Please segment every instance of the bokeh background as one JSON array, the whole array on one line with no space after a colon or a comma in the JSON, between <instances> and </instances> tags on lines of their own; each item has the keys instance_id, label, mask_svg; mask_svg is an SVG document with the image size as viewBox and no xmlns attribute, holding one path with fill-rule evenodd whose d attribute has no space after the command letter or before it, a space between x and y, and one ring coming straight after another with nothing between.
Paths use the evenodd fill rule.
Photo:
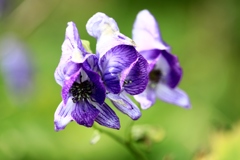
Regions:
<instances>
[{"instance_id":1,"label":"bokeh background","mask_svg":"<svg viewBox=\"0 0 240 160\"><path fill-rule=\"evenodd\" d=\"M163 38L172 48L173 53L178 56L184 72L180 87L188 93L192 104L192 109L188 110L159 101L151 108L142 112L142 117L134 124L139 125L150 124L160 128L163 136L160 142L152 144L146 153L149 160L188 160L193 159L200 160L204 159L219 160L235 160L240 159L240 102L239 98L240 94L240 76L239 72L240 64L239 48L240 36L240 19L239 0L184 0L180 1L174 0L165 1L159 0L78 0L0 0L0 41L4 41L7 35L15 36L26 49L30 68L28 87L16 92L9 82L7 72L2 69L0 76L0 159L68 159L89 160L98 159L110 160L135 159L128 150L106 135L102 134L99 142L95 145L89 144L95 129L79 126L75 123L70 123L64 131L54 132L53 115L61 99L60 93L61 89L55 82L53 74L60 58L67 22L74 21L78 28L81 38L91 41L91 50L95 50L96 40L87 34L85 26L88 19L97 12L103 12L116 20L122 33L130 37L134 20L138 12L143 9L148 9L155 17L159 23ZM108 129L106 130L123 137L126 129L131 120L125 115L115 110L120 118L122 127L119 131ZM12 67L19 68L22 62L16 57ZM17 73L11 72L13 79L18 82L21 76ZM4 54L0 52L1 64L3 64ZM1 46L13 47L12 42Z\"/></svg>"}]
</instances>

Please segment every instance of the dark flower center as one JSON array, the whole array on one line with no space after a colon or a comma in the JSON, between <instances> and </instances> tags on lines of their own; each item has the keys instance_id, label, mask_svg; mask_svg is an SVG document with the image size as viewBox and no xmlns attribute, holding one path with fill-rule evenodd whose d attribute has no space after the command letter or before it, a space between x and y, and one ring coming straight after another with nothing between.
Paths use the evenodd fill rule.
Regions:
<instances>
[{"instance_id":1,"label":"dark flower center","mask_svg":"<svg viewBox=\"0 0 240 160\"><path fill-rule=\"evenodd\" d=\"M149 74L149 80L150 78L151 82L156 83L158 83L160 80L162 76L162 74L161 70L157 69L153 69Z\"/></svg>"},{"instance_id":2,"label":"dark flower center","mask_svg":"<svg viewBox=\"0 0 240 160\"><path fill-rule=\"evenodd\" d=\"M87 100L85 99L90 98L90 96L92 93L93 85L90 81L86 80L86 81L80 83L74 82L70 90L70 94L71 93L73 97L72 99L74 103L79 102L81 100Z\"/></svg>"}]
</instances>

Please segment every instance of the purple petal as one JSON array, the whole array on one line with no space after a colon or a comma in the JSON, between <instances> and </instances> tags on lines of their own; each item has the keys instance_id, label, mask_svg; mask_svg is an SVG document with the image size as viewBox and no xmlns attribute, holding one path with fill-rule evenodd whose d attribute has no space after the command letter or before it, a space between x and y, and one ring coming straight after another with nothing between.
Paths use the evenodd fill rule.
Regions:
<instances>
[{"instance_id":1,"label":"purple petal","mask_svg":"<svg viewBox=\"0 0 240 160\"><path fill-rule=\"evenodd\" d=\"M140 93L144 91L148 83L148 64L146 60L144 59L142 55L138 54L138 60L137 62L131 70L127 77L126 77L124 85L124 88L126 92L132 95L135 95Z\"/></svg>"},{"instance_id":2,"label":"purple petal","mask_svg":"<svg viewBox=\"0 0 240 160\"><path fill-rule=\"evenodd\" d=\"M161 55L161 50L157 49L152 49L150 50L146 50L139 52L147 61L149 65L148 68L148 72L150 72L152 70L159 59Z\"/></svg>"},{"instance_id":3,"label":"purple petal","mask_svg":"<svg viewBox=\"0 0 240 160\"><path fill-rule=\"evenodd\" d=\"M135 63L138 58L137 53L137 52L133 46L125 45L118 45L107 52L100 60L100 68L102 69L102 73L103 79L108 90L113 93L119 93L121 90L121 85L124 81L126 77Z\"/></svg>"},{"instance_id":4,"label":"purple petal","mask_svg":"<svg viewBox=\"0 0 240 160\"><path fill-rule=\"evenodd\" d=\"M55 112L54 117L54 121L55 129L56 131L63 130L69 122L73 120L71 114L74 108L74 105L71 99L69 97L67 105L64 105L62 101L57 108L57 110Z\"/></svg>"},{"instance_id":5,"label":"purple petal","mask_svg":"<svg viewBox=\"0 0 240 160\"><path fill-rule=\"evenodd\" d=\"M183 91L178 88L173 89L168 87L169 86L160 83L160 84L157 85L156 92L157 97L162 100L168 103L171 103L179 106L185 108L191 108L191 106L189 98L187 94Z\"/></svg>"},{"instance_id":6,"label":"purple petal","mask_svg":"<svg viewBox=\"0 0 240 160\"><path fill-rule=\"evenodd\" d=\"M91 127L93 125L94 121L99 114L99 110L97 109L91 104L87 101L83 101L81 102L75 103L75 105L74 109L71 114L73 118L78 124L83 125L87 127Z\"/></svg>"},{"instance_id":7,"label":"purple petal","mask_svg":"<svg viewBox=\"0 0 240 160\"><path fill-rule=\"evenodd\" d=\"M93 71L98 72L99 72L98 59L98 57L94 54L90 54L92 55L88 57L86 62L84 63L87 63Z\"/></svg>"},{"instance_id":8,"label":"purple petal","mask_svg":"<svg viewBox=\"0 0 240 160\"><path fill-rule=\"evenodd\" d=\"M111 93L107 94L107 96L111 101L115 107L125 114L126 114L131 118L134 120L136 120L140 118L141 117L141 113L138 107L133 103L131 99L127 97L126 93L123 92L119 94L113 94Z\"/></svg>"},{"instance_id":9,"label":"purple petal","mask_svg":"<svg viewBox=\"0 0 240 160\"><path fill-rule=\"evenodd\" d=\"M166 50L170 51L170 47L162 40L157 22L151 13L147 10L143 10L139 12L137 16L134 24L132 33L133 35L133 39L137 45L137 47L138 51L154 49Z\"/></svg>"},{"instance_id":10,"label":"purple petal","mask_svg":"<svg viewBox=\"0 0 240 160\"><path fill-rule=\"evenodd\" d=\"M165 80L165 82L169 87L174 88L178 85L181 79L182 75L182 69L179 63L177 56L174 55L164 50L160 53L162 53L162 57L160 57L160 60L157 65L158 65L163 73L166 73ZM162 62L165 61L167 62Z\"/></svg>"},{"instance_id":11,"label":"purple petal","mask_svg":"<svg viewBox=\"0 0 240 160\"><path fill-rule=\"evenodd\" d=\"M63 72L65 79L68 79L69 78L77 72L78 72L81 67L81 64L70 61L70 63L69 61L65 67L64 66Z\"/></svg>"},{"instance_id":12,"label":"purple petal","mask_svg":"<svg viewBox=\"0 0 240 160\"><path fill-rule=\"evenodd\" d=\"M140 103L142 109L147 109L153 105L154 105L156 98L155 90L153 89L149 86L143 91L143 92L137 95L134 95L135 100Z\"/></svg>"},{"instance_id":13,"label":"purple petal","mask_svg":"<svg viewBox=\"0 0 240 160\"><path fill-rule=\"evenodd\" d=\"M64 73L63 75L63 70L64 66L62 65L58 65L58 66L55 71L54 73L54 77L57 83L61 86L63 85L65 78Z\"/></svg>"},{"instance_id":14,"label":"purple petal","mask_svg":"<svg viewBox=\"0 0 240 160\"><path fill-rule=\"evenodd\" d=\"M79 78L80 70L78 71L71 76L68 80L65 80L62 88L62 97L64 104L66 104L69 96L69 91L75 81Z\"/></svg>"},{"instance_id":15,"label":"purple petal","mask_svg":"<svg viewBox=\"0 0 240 160\"><path fill-rule=\"evenodd\" d=\"M119 119L113 110L105 103L104 103L101 105L100 105L96 103L95 104L95 105L100 112L96 119L94 120L101 125L105 126L109 128L119 129L120 128L120 124Z\"/></svg>"},{"instance_id":16,"label":"purple petal","mask_svg":"<svg viewBox=\"0 0 240 160\"><path fill-rule=\"evenodd\" d=\"M93 88L91 97L95 100L100 104L103 104L106 96L106 91L103 83L102 83L100 75L96 72L93 71L90 67L89 63L84 63L83 66L83 68L90 80L93 83L94 87L95 88Z\"/></svg>"}]
</instances>

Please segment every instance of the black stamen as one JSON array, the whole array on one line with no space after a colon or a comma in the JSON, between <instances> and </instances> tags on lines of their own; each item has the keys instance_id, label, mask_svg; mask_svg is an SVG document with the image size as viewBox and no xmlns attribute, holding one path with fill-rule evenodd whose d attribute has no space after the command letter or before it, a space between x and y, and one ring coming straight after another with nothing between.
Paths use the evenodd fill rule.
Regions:
<instances>
[{"instance_id":1,"label":"black stamen","mask_svg":"<svg viewBox=\"0 0 240 160\"><path fill-rule=\"evenodd\" d=\"M130 80L125 80L124 82L125 86L127 84L129 84L133 82Z\"/></svg>"},{"instance_id":2,"label":"black stamen","mask_svg":"<svg viewBox=\"0 0 240 160\"><path fill-rule=\"evenodd\" d=\"M78 101L86 99L90 97L92 93L93 85L90 81L87 80L81 83L74 82L74 83L70 89L69 91L72 95L73 97L72 99L74 103L78 102Z\"/></svg>"}]
</instances>

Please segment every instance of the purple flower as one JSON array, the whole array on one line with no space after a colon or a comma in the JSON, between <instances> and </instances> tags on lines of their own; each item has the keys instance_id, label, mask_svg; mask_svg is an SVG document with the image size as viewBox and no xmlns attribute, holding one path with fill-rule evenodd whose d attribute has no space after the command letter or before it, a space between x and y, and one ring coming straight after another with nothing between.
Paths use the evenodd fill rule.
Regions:
<instances>
[{"instance_id":1,"label":"purple flower","mask_svg":"<svg viewBox=\"0 0 240 160\"><path fill-rule=\"evenodd\" d=\"M26 45L22 42L13 34L9 34L4 36L3 36L0 41L0 68L1 70L5 81L11 94L13 94L15 99L16 97L18 102L24 100L25 98L29 98L29 95L33 88L32 89L33 77L33 65L31 60L28 54L30 52ZM21 94L24 92L26 94Z\"/></svg>"},{"instance_id":2,"label":"purple flower","mask_svg":"<svg viewBox=\"0 0 240 160\"><path fill-rule=\"evenodd\" d=\"M55 72L55 78L58 84L62 85L62 97L63 101L59 105L55 113L54 118L55 130L58 131L64 129L69 122L73 120L79 124L87 127L91 127L95 121L101 125L111 128L119 129L120 127L119 120L114 111L105 103L106 91L102 82L99 74L97 73L98 67L97 65L98 59L95 55L87 52L83 46L78 34L78 30L73 22L69 22L67 27L66 32L65 40L62 46L62 56L60 60L59 64Z\"/></svg>"},{"instance_id":3,"label":"purple flower","mask_svg":"<svg viewBox=\"0 0 240 160\"><path fill-rule=\"evenodd\" d=\"M120 33L119 29L115 20L109 17L103 13L97 13L88 20L86 27L89 34L97 39L97 44L96 48L99 59L98 63L104 83L108 92L107 96L118 109L129 116L133 119L137 119L142 115L139 109L127 96L127 94L134 95L138 94L144 91L146 87L148 82L147 65L147 61L136 51L135 47L135 43L129 38L121 33Z\"/></svg>"},{"instance_id":4,"label":"purple flower","mask_svg":"<svg viewBox=\"0 0 240 160\"><path fill-rule=\"evenodd\" d=\"M190 102L188 97L186 93L178 88L177 87L181 79L182 75L182 69L179 64L178 58L170 53L170 47L162 40L159 29L158 25L155 19L148 10L144 10L139 12L135 21L133 29L133 39L137 45L137 49L139 52L148 62L149 83L145 91L140 94L133 96L141 105L141 109L146 109L153 105L155 102L156 97L166 102L170 103L186 108L190 108Z\"/></svg>"}]
</instances>

